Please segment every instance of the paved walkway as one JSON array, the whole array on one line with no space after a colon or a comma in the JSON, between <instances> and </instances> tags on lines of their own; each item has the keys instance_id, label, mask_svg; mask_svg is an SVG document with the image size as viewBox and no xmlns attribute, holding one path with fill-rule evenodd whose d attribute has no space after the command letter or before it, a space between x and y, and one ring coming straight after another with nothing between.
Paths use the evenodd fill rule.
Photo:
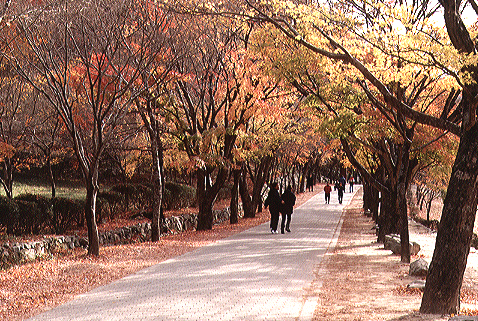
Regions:
<instances>
[{"instance_id":1,"label":"paved walkway","mask_svg":"<svg viewBox=\"0 0 478 321\"><path fill-rule=\"evenodd\" d=\"M343 204L338 204L336 192L332 192L331 204L324 204L324 193L321 192L295 210L292 216L291 233L283 234L271 234L268 222L194 251L156 265L82 295L70 302L34 317L30 320L207 320L215 321L224 320L242 320L246 321L265 320L311 320L317 303L317 297L307 297L307 290L314 280L314 272L329 247L334 246L340 231L342 208L350 202L353 194L345 192Z\"/></svg>"}]
</instances>

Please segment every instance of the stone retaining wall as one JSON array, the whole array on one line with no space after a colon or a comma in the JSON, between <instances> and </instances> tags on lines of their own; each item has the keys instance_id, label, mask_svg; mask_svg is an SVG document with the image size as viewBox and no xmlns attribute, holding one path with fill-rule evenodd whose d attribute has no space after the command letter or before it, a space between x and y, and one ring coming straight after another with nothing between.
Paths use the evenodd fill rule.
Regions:
<instances>
[{"instance_id":1,"label":"stone retaining wall","mask_svg":"<svg viewBox=\"0 0 478 321\"><path fill-rule=\"evenodd\" d=\"M78 247L85 248L89 247L87 238L78 236L54 236L39 241L24 243L5 243L0 246L0 268L4 269L14 265L30 262L40 258L48 257L60 251L67 251ZM111 231L104 232L99 234L100 244L105 246L109 245L124 244L135 242L144 242L150 240L151 234L151 223L138 223L138 224L121 228ZM180 233L197 226L197 215L192 213L166 218L162 226L164 233L163 235ZM215 225L230 219L230 207L220 210L213 210L213 221ZM240 208L240 215L242 215L242 208Z\"/></svg>"}]
</instances>

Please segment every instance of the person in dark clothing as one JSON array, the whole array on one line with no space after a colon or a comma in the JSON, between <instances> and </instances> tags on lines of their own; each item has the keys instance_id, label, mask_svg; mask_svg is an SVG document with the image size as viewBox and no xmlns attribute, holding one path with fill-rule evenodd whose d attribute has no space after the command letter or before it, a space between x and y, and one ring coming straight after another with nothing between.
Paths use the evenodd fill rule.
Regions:
<instances>
[{"instance_id":1,"label":"person in dark clothing","mask_svg":"<svg viewBox=\"0 0 478 321\"><path fill-rule=\"evenodd\" d=\"M353 192L354 180L353 176L350 176L349 181L349 192L351 193Z\"/></svg>"},{"instance_id":2,"label":"person in dark clothing","mask_svg":"<svg viewBox=\"0 0 478 321\"><path fill-rule=\"evenodd\" d=\"M271 232L273 234L277 233L277 228L279 219L280 211L283 202L279 193L279 183L275 182L271 184L268 196L263 204L265 208L269 207L269 211L271 215L271 220L270 224Z\"/></svg>"},{"instance_id":3,"label":"person in dark clothing","mask_svg":"<svg viewBox=\"0 0 478 321\"><path fill-rule=\"evenodd\" d=\"M342 204L343 198L345 187L345 186L341 184L343 183L339 183L339 186L337 188L338 194L338 198L339 204Z\"/></svg>"},{"instance_id":4,"label":"person in dark clothing","mask_svg":"<svg viewBox=\"0 0 478 321\"><path fill-rule=\"evenodd\" d=\"M291 185L290 187L289 185L284 192L281 197L283 202L282 211L281 229L281 233L284 234L284 230L291 233L290 228L291 216L293 212L293 207L295 204L296 200L296 196L293 194Z\"/></svg>"},{"instance_id":5,"label":"person in dark clothing","mask_svg":"<svg viewBox=\"0 0 478 321\"><path fill-rule=\"evenodd\" d=\"M339 179L339 183L342 184L342 188L344 189L345 192L346 180L344 176L341 176Z\"/></svg>"},{"instance_id":6,"label":"person in dark clothing","mask_svg":"<svg viewBox=\"0 0 478 321\"><path fill-rule=\"evenodd\" d=\"M306 185L307 191L312 192L313 192L313 177L310 175L308 175L306 179Z\"/></svg>"}]
</instances>

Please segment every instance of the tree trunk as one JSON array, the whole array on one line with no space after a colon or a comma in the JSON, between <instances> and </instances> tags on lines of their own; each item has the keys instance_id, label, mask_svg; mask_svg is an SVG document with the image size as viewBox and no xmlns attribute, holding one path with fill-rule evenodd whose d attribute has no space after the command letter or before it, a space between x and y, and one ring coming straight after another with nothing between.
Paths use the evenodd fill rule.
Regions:
<instances>
[{"instance_id":1,"label":"tree trunk","mask_svg":"<svg viewBox=\"0 0 478 321\"><path fill-rule=\"evenodd\" d=\"M51 189L51 197L53 200L56 196L56 185L51 162L51 157L49 154L45 157L47 157L47 162L46 164L48 172L48 176L50 181Z\"/></svg>"},{"instance_id":2,"label":"tree trunk","mask_svg":"<svg viewBox=\"0 0 478 321\"><path fill-rule=\"evenodd\" d=\"M301 193L305 192L306 178L309 174L310 162L307 162L304 167L303 172L302 170L300 179L299 188L299 193Z\"/></svg>"},{"instance_id":3,"label":"tree trunk","mask_svg":"<svg viewBox=\"0 0 478 321\"><path fill-rule=\"evenodd\" d=\"M422 187L419 185L417 185L416 190L416 205L420 205L420 201L423 196L421 195L423 195L422 191Z\"/></svg>"},{"instance_id":4,"label":"tree trunk","mask_svg":"<svg viewBox=\"0 0 478 321\"><path fill-rule=\"evenodd\" d=\"M87 226L88 234L88 255L99 256L99 236L96 221L96 204L98 189L97 178L93 177L89 177L87 184L87 190L86 201L85 214Z\"/></svg>"},{"instance_id":5,"label":"tree trunk","mask_svg":"<svg viewBox=\"0 0 478 321\"><path fill-rule=\"evenodd\" d=\"M261 159L260 166L255 178L253 187L252 198L252 207L254 218L256 212L261 208L262 210L262 190L269 174L270 169L272 165L273 158L270 156L266 156Z\"/></svg>"},{"instance_id":6,"label":"tree trunk","mask_svg":"<svg viewBox=\"0 0 478 321\"><path fill-rule=\"evenodd\" d=\"M396 201L397 196L396 189L394 192L393 189L390 193L386 191L382 192L381 203L379 218L379 229L378 242L384 243L385 239L385 235L394 234L399 234L399 228L398 226L399 222L397 213L395 213L397 200Z\"/></svg>"},{"instance_id":7,"label":"tree trunk","mask_svg":"<svg viewBox=\"0 0 478 321\"><path fill-rule=\"evenodd\" d=\"M396 211L398 215L400 232L401 246L401 263L410 263L409 229L408 226L408 210L407 193L414 168L418 165L418 161L416 159L410 160L410 152L411 144L406 142L401 147L400 158L401 156L401 162L399 162L398 175L397 194ZM413 133L409 130L410 137L413 137Z\"/></svg>"},{"instance_id":8,"label":"tree trunk","mask_svg":"<svg viewBox=\"0 0 478 321\"><path fill-rule=\"evenodd\" d=\"M5 194L7 198L12 199L13 197L13 170L12 163L11 159L5 157L4 162L4 176L2 180L1 178L1 182L4 188Z\"/></svg>"},{"instance_id":9,"label":"tree trunk","mask_svg":"<svg viewBox=\"0 0 478 321\"><path fill-rule=\"evenodd\" d=\"M211 230L213 225L213 206L219 191L224 185L227 178L227 169L223 168L219 168L217 176L215 182L212 186L206 182L208 179L208 174L206 169L199 169L198 172L197 193L198 197L198 221L196 229L197 231L206 230Z\"/></svg>"},{"instance_id":10,"label":"tree trunk","mask_svg":"<svg viewBox=\"0 0 478 321\"><path fill-rule=\"evenodd\" d=\"M244 215L244 218L253 218L255 217L255 213L253 212L252 205L252 200L249 193L247 182L247 171L245 165L243 164L241 169L242 173L239 180L239 193L241 198Z\"/></svg>"},{"instance_id":11,"label":"tree trunk","mask_svg":"<svg viewBox=\"0 0 478 321\"><path fill-rule=\"evenodd\" d=\"M409 239L408 218L407 203L406 196L407 186L406 182L401 178L397 188L396 209L399 219L399 223L401 246L401 263L410 263L410 252ZM408 169L408 163L407 166Z\"/></svg>"},{"instance_id":12,"label":"tree trunk","mask_svg":"<svg viewBox=\"0 0 478 321\"><path fill-rule=\"evenodd\" d=\"M431 210L432 200L428 201L430 202L427 202L426 206L426 210L427 222L431 221L430 220L430 214Z\"/></svg>"},{"instance_id":13,"label":"tree trunk","mask_svg":"<svg viewBox=\"0 0 478 321\"><path fill-rule=\"evenodd\" d=\"M380 195L379 191L372 186L371 187L371 202L370 209L372 214L372 218L374 222L378 222L379 209L380 201Z\"/></svg>"},{"instance_id":14,"label":"tree trunk","mask_svg":"<svg viewBox=\"0 0 478 321\"><path fill-rule=\"evenodd\" d=\"M379 191L375 188L374 188L372 184L369 183L364 181L363 183L363 187L364 195L363 194L364 202L364 209L369 210L372 215L372 218L374 222L378 222L379 199Z\"/></svg>"},{"instance_id":15,"label":"tree trunk","mask_svg":"<svg viewBox=\"0 0 478 321\"><path fill-rule=\"evenodd\" d=\"M163 181L163 168L162 145L161 140L159 136L159 131L156 131L154 137L151 137L151 149L153 164L153 209L152 213L151 236L151 241L156 242L160 240L161 230L162 209Z\"/></svg>"},{"instance_id":16,"label":"tree trunk","mask_svg":"<svg viewBox=\"0 0 478 321\"><path fill-rule=\"evenodd\" d=\"M477 207L478 147L478 126L476 123L471 129L465 132L461 139L449 183L437 234L435 248L426 283L421 305L420 312L432 314L455 314L459 312L460 302L460 292L472 238Z\"/></svg>"},{"instance_id":17,"label":"tree trunk","mask_svg":"<svg viewBox=\"0 0 478 321\"><path fill-rule=\"evenodd\" d=\"M241 169L235 169L233 172L233 185L231 189L230 211L230 224L237 224L239 216L238 211L239 186L239 182L241 173Z\"/></svg>"},{"instance_id":18,"label":"tree trunk","mask_svg":"<svg viewBox=\"0 0 478 321\"><path fill-rule=\"evenodd\" d=\"M364 183L362 189L363 187L363 209L366 210L370 210L371 212L372 200L372 196L371 185L367 183Z\"/></svg>"}]
</instances>

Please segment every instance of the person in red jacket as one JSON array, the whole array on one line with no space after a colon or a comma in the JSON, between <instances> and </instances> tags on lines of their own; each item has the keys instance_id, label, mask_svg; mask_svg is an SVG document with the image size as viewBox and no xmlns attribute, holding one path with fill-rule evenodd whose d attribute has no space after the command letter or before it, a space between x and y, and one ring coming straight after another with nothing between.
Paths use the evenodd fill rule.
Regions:
<instances>
[{"instance_id":1,"label":"person in red jacket","mask_svg":"<svg viewBox=\"0 0 478 321\"><path fill-rule=\"evenodd\" d=\"M325 187L324 186L325 198L325 203L328 204L330 203L330 196L332 189L328 182L327 183Z\"/></svg>"}]
</instances>

